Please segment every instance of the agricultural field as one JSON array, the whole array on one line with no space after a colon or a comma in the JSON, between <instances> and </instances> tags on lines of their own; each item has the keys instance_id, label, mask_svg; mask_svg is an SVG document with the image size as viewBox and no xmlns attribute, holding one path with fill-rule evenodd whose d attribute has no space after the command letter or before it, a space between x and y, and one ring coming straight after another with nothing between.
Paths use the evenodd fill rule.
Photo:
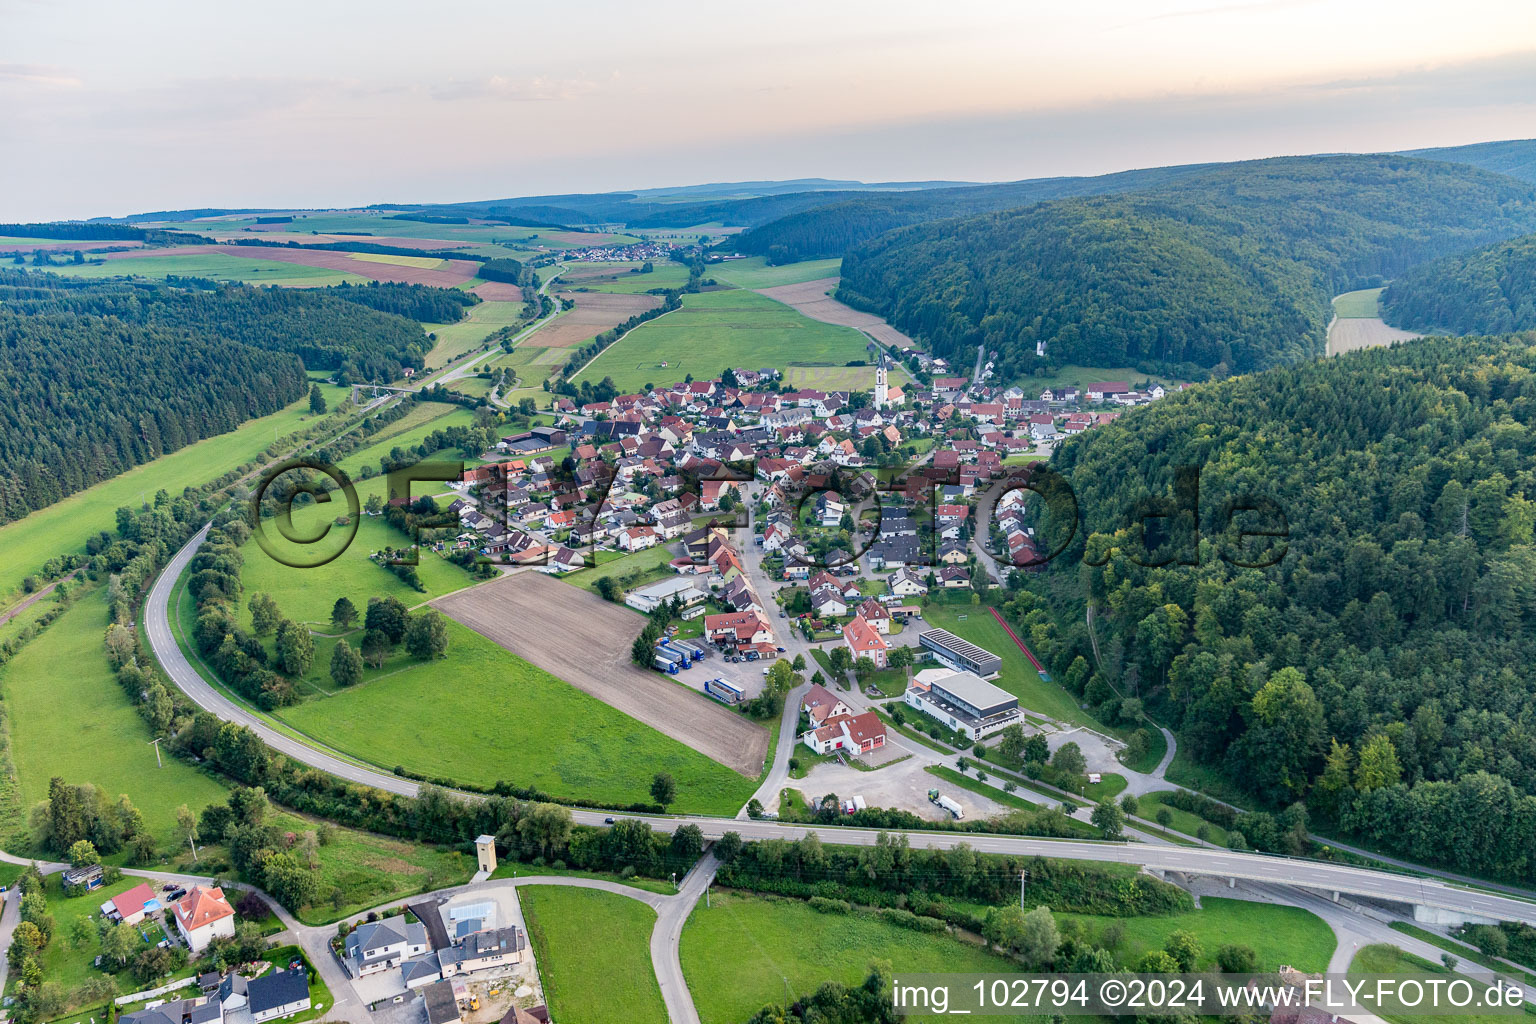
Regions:
<instances>
[{"instance_id":1,"label":"agricultural field","mask_svg":"<svg viewBox=\"0 0 1536 1024\"><path fill-rule=\"evenodd\" d=\"M676 780L679 794L673 810L732 815L749 799L756 782L655 731L518 657L471 630L450 621L448 658L433 663L411 662L396 671L328 697L310 700L277 713L282 722L347 754L391 770L397 763L419 773L487 786L505 780L568 798L587 798L616 806L649 801L649 783L655 772L670 772Z\"/></svg>"},{"instance_id":2,"label":"agricultural field","mask_svg":"<svg viewBox=\"0 0 1536 1024\"><path fill-rule=\"evenodd\" d=\"M1328 327L1326 349L1329 356L1365 348L1388 345L1398 341L1410 340L1422 336L1417 333L1392 327L1380 319L1379 298L1383 288L1372 288L1345 293L1333 298L1335 318Z\"/></svg>"},{"instance_id":3,"label":"agricultural field","mask_svg":"<svg viewBox=\"0 0 1536 1024\"><path fill-rule=\"evenodd\" d=\"M0 528L0 595L21 596L16 593L23 579L51 555L81 551L90 535L115 528L115 508L151 500L160 488L176 495L189 486L197 486L255 458L276 440L310 423L307 395L281 411L245 423L230 432L208 438L126 472ZM321 389L331 410L348 397L348 390L321 383Z\"/></svg>"},{"instance_id":4,"label":"agricultural field","mask_svg":"<svg viewBox=\"0 0 1536 1024\"><path fill-rule=\"evenodd\" d=\"M456 426L468 426L474 422L474 411L446 403L421 402L402 419L391 425L368 445L346 456L337 466L357 481L365 466L377 474L380 470L380 459L397 447L403 450L419 445L434 432ZM413 496L429 493L439 493L447 489L445 484L420 483L414 486ZM453 451L454 458L462 453Z\"/></svg>"},{"instance_id":5,"label":"agricultural field","mask_svg":"<svg viewBox=\"0 0 1536 1024\"><path fill-rule=\"evenodd\" d=\"M408 545L410 539L380 518L363 514L355 538L343 553L324 565L313 568L293 568L272 558L253 537L243 548L243 600L260 591L271 595L285 616L328 633L331 608L338 597L347 596L361 612L370 596L395 596L409 607L476 582L467 571L430 551L418 552L417 574L426 592L416 591L382 565L368 558L373 551ZM318 532L318 524L338 514L335 504L310 506L294 511L295 530L304 534ZM370 493L382 493L386 480L380 476L359 486L360 499L364 501ZM265 524L276 545L282 546L275 524ZM241 610L245 623L249 626L249 610ZM332 527L339 536L346 531Z\"/></svg>"},{"instance_id":6,"label":"agricultural field","mask_svg":"<svg viewBox=\"0 0 1536 1024\"><path fill-rule=\"evenodd\" d=\"M764 257L752 257L747 259L722 262L708 266L704 275L748 289L770 288L838 277L841 263L840 258L809 261L770 267Z\"/></svg>"},{"instance_id":7,"label":"agricultural field","mask_svg":"<svg viewBox=\"0 0 1536 1024\"><path fill-rule=\"evenodd\" d=\"M361 268L355 273L243 256L229 255L215 251L201 251L184 255L133 256L78 264L64 264L49 268L52 272L74 277L96 279L123 276L163 279L169 276L187 276L207 278L220 281L287 287L320 287L342 284L366 284L370 279Z\"/></svg>"},{"instance_id":8,"label":"agricultural field","mask_svg":"<svg viewBox=\"0 0 1536 1024\"><path fill-rule=\"evenodd\" d=\"M843 367L848 361L867 359L867 339L856 330L812 321L780 303L749 291L733 290L684 295L682 308L644 324L601 353L576 378L596 382L610 376L621 392L641 390L646 383L663 384L681 381L690 373L696 380L717 377L726 367L790 367L796 365Z\"/></svg>"},{"instance_id":9,"label":"agricultural field","mask_svg":"<svg viewBox=\"0 0 1536 1024\"><path fill-rule=\"evenodd\" d=\"M51 777L60 777L70 783L94 782L112 797L127 793L159 840L162 851L173 852L186 841L176 827L175 811L183 803L196 812L208 804L225 801L229 790L223 782L167 755L158 767L149 729L134 709L107 662L102 640L108 619L104 587L81 594L72 607L0 669L0 694L4 701L10 749L18 784L16 806L4 809L12 829L5 848L20 853L27 843L16 829L17 816L47 797Z\"/></svg>"},{"instance_id":10,"label":"agricultural field","mask_svg":"<svg viewBox=\"0 0 1536 1024\"><path fill-rule=\"evenodd\" d=\"M1118 917L1063 913L1057 915L1059 921L1076 921L1095 943L1103 946L1106 929L1117 929L1122 937L1112 949L1121 965L1132 969L1148 951L1162 949L1169 935L1177 929L1192 933L1202 946L1201 968L1212 966L1218 948L1226 943L1247 945L1256 951L1260 970L1273 970L1286 963L1306 972L1325 972L1336 946L1336 938L1327 923L1309 911L1296 907L1206 896L1201 899L1201 909L1167 916Z\"/></svg>"},{"instance_id":11,"label":"agricultural field","mask_svg":"<svg viewBox=\"0 0 1536 1024\"><path fill-rule=\"evenodd\" d=\"M1370 318L1379 317L1379 298L1384 288L1370 288L1344 293L1334 298L1332 302L1335 315L1340 318Z\"/></svg>"},{"instance_id":12,"label":"agricultural field","mask_svg":"<svg viewBox=\"0 0 1536 1024\"><path fill-rule=\"evenodd\" d=\"M1071 694L1059 686L1042 679L1001 625L983 605L942 604L933 602L923 609L924 628L943 628L1000 656L1003 665L996 684L1017 696L1026 708L1065 722L1098 727L1097 723L1078 707Z\"/></svg>"},{"instance_id":13,"label":"agricultural field","mask_svg":"<svg viewBox=\"0 0 1536 1024\"><path fill-rule=\"evenodd\" d=\"M790 388L801 388L828 391L867 390L873 388L877 377L876 367L872 365L860 366L817 366L813 367L793 366L785 368L783 372L783 383ZM905 388L911 384L911 377L903 367L893 366L888 369L888 384Z\"/></svg>"},{"instance_id":14,"label":"agricultural field","mask_svg":"<svg viewBox=\"0 0 1536 1024\"><path fill-rule=\"evenodd\" d=\"M604 561L599 553L599 565L559 576L562 581L595 593L599 578L618 577L637 572L644 575L638 582L623 584L626 591L674 575L667 565L675 556L667 545L659 545L639 552L624 555Z\"/></svg>"},{"instance_id":15,"label":"agricultural field","mask_svg":"<svg viewBox=\"0 0 1536 1024\"><path fill-rule=\"evenodd\" d=\"M662 298L643 294L611 294L599 292L562 292L557 294L561 300L568 299L575 303L574 308L563 312L521 342L524 346L563 349L582 344L604 331L611 329L635 315L661 305ZM562 352L561 361L570 356Z\"/></svg>"},{"instance_id":16,"label":"agricultural field","mask_svg":"<svg viewBox=\"0 0 1536 1024\"><path fill-rule=\"evenodd\" d=\"M901 928L869 914L823 915L803 901L716 891L707 909L702 902L695 907L682 933L680 962L703 1024L739 1024L767 1004L792 1002L828 981L857 986L869 975L872 961L887 960L896 972L1014 973L1018 964L946 934L933 935ZM999 1021L1028 1018L996 1017Z\"/></svg>"},{"instance_id":17,"label":"agricultural field","mask_svg":"<svg viewBox=\"0 0 1536 1024\"><path fill-rule=\"evenodd\" d=\"M601 292L632 294L642 293L659 288L676 289L687 284L689 273L686 266L667 260L652 261L653 270L649 273L638 273L642 264L638 262L602 263L572 263L562 276L562 283L571 289L588 289Z\"/></svg>"},{"instance_id":18,"label":"agricultural field","mask_svg":"<svg viewBox=\"0 0 1536 1024\"><path fill-rule=\"evenodd\" d=\"M502 328L522 324L522 301L487 300L467 309L465 318L454 324L423 324L424 328L436 336L436 342L426 358L428 373L434 368L439 368L480 347L490 335ZM494 354L487 353L487 359Z\"/></svg>"},{"instance_id":19,"label":"agricultural field","mask_svg":"<svg viewBox=\"0 0 1536 1024\"><path fill-rule=\"evenodd\" d=\"M648 905L627 897L605 891L559 886L520 886L518 893L551 1019L597 1024L666 1024L667 1014L650 959L649 940L657 915Z\"/></svg>"}]
</instances>

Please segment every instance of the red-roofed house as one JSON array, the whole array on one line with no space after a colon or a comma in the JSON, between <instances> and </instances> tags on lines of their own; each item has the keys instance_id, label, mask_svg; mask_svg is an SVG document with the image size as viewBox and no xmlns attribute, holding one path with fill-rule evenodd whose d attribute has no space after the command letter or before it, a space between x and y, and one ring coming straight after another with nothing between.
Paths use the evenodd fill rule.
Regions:
<instances>
[{"instance_id":1,"label":"red-roofed house","mask_svg":"<svg viewBox=\"0 0 1536 1024\"><path fill-rule=\"evenodd\" d=\"M886 732L884 724L872 710L858 715L839 715L829 718L825 724L804 734L803 742L817 754L826 754L836 750L846 750L854 754L867 753L885 746Z\"/></svg>"},{"instance_id":2,"label":"red-roofed house","mask_svg":"<svg viewBox=\"0 0 1536 1024\"><path fill-rule=\"evenodd\" d=\"M705 636L712 642L734 642L738 647L759 644L771 644L773 637L771 628L756 609L746 611L716 614L705 616Z\"/></svg>"},{"instance_id":3,"label":"red-roofed house","mask_svg":"<svg viewBox=\"0 0 1536 1024\"><path fill-rule=\"evenodd\" d=\"M655 530L648 526L638 526L624 530L618 537L618 546L628 552L636 552L653 546L660 542L659 536Z\"/></svg>"},{"instance_id":4,"label":"red-roofed house","mask_svg":"<svg viewBox=\"0 0 1536 1024\"><path fill-rule=\"evenodd\" d=\"M235 936L235 913L220 888L194 885L186 895L172 905L173 913L180 934L194 953L204 950L215 938Z\"/></svg>"},{"instance_id":5,"label":"red-roofed house","mask_svg":"<svg viewBox=\"0 0 1536 1024\"><path fill-rule=\"evenodd\" d=\"M861 617L855 617L843 630L844 641L856 659L860 657L869 657L878 669L888 668L887 645L879 633L868 621Z\"/></svg>"},{"instance_id":6,"label":"red-roofed house","mask_svg":"<svg viewBox=\"0 0 1536 1024\"><path fill-rule=\"evenodd\" d=\"M152 888L146 883L142 883L110 899L113 911L123 923L132 925L141 922L148 912L160 909L159 903Z\"/></svg>"},{"instance_id":7,"label":"red-roofed house","mask_svg":"<svg viewBox=\"0 0 1536 1024\"><path fill-rule=\"evenodd\" d=\"M886 635L890 632L891 615L884 605L873 598L869 598L857 607L857 616L866 620L878 632L882 635Z\"/></svg>"},{"instance_id":8,"label":"red-roofed house","mask_svg":"<svg viewBox=\"0 0 1536 1024\"><path fill-rule=\"evenodd\" d=\"M845 716L851 714L851 708L833 693L821 684L813 684L802 700L801 708L818 727L831 718L840 715Z\"/></svg>"}]
</instances>

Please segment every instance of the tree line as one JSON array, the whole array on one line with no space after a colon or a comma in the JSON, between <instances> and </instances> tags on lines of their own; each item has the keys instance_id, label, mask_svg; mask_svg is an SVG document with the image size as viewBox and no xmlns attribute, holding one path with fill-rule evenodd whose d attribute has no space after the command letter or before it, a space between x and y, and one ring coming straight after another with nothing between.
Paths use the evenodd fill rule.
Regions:
<instances>
[{"instance_id":1,"label":"tree line","mask_svg":"<svg viewBox=\"0 0 1536 1024\"><path fill-rule=\"evenodd\" d=\"M1030 577L1003 609L1063 685L1106 722L1134 723L1146 712L1178 731L1181 750L1217 769L1268 810L1304 804L1298 816L1412 859L1522 881L1536 880L1536 471L1536 336L1499 339L1431 339L1198 387L1122 416L1112 428L1062 443L1051 464L1073 488L1082 515L1077 536L1047 572ZM1046 514L1040 524L1046 548L1065 541L1069 523ZM1199 467L1198 492L1172 496L1180 467ZM1249 568L1261 550L1284 555L1270 568ZM1240 538L1237 531L1283 529L1288 536ZM1098 658L1082 611L1085 600L1093 609ZM1150 537L1138 516L1159 515Z\"/></svg>"},{"instance_id":2,"label":"tree line","mask_svg":"<svg viewBox=\"0 0 1536 1024\"><path fill-rule=\"evenodd\" d=\"M1495 334L1536 328L1536 235L1526 235L1516 239L1445 258L1411 269L1390 283L1381 296L1382 317L1395 326L1426 331L1443 331L1472 335Z\"/></svg>"},{"instance_id":3,"label":"tree line","mask_svg":"<svg viewBox=\"0 0 1536 1024\"><path fill-rule=\"evenodd\" d=\"M1276 159L1224 166L1118 196L1063 200L958 220L934 221L889 232L846 252L838 298L879 314L957 364L968 364L980 346L996 354L1003 379L1063 365L1122 366L1198 379L1286 364L1320 352L1330 296L1346 289L1376 285L1420 262L1536 229L1536 190L1528 184L1465 166L1389 156L1338 156Z\"/></svg>"}]
</instances>

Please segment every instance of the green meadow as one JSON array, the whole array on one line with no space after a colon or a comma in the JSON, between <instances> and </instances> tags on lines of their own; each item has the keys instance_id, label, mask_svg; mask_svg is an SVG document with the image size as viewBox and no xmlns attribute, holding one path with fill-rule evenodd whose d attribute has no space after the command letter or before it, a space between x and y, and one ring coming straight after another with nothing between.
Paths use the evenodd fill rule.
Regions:
<instances>
[{"instance_id":1,"label":"green meadow","mask_svg":"<svg viewBox=\"0 0 1536 1024\"><path fill-rule=\"evenodd\" d=\"M590 1024L666 1024L667 1014L650 959L649 938L657 917L654 910L637 900L605 891L555 886L520 886L518 893L552 1019Z\"/></svg>"},{"instance_id":2,"label":"green meadow","mask_svg":"<svg viewBox=\"0 0 1536 1024\"><path fill-rule=\"evenodd\" d=\"M1340 318L1374 318L1379 316L1379 298L1384 288L1371 288L1344 293L1333 299L1333 306L1336 316Z\"/></svg>"},{"instance_id":3,"label":"green meadow","mask_svg":"<svg viewBox=\"0 0 1536 1024\"><path fill-rule=\"evenodd\" d=\"M119 685L104 653L103 638L108 621L104 587L82 594L74 605L0 669L0 694L4 701L22 812L47 796L52 776L73 784L93 782L113 797L127 793L159 840L163 852L186 844L176 825L175 810L184 803L195 812L210 803L221 802L228 796L226 784L167 755L158 767L149 730Z\"/></svg>"},{"instance_id":4,"label":"green meadow","mask_svg":"<svg viewBox=\"0 0 1536 1024\"><path fill-rule=\"evenodd\" d=\"M733 815L757 788L755 782L589 696L468 629L450 621L448 657L432 663L410 661L372 681L279 711L278 717L293 728L347 754L389 770L398 764L423 775L488 786L500 780L536 787L557 796L590 798L612 806L649 801L649 782L658 771L673 774L679 790L674 810Z\"/></svg>"},{"instance_id":5,"label":"green meadow","mask_svg":"<svg viewBox=\"0 0 1536 1024\"><path fill-rule=\"evenodd\" d=\"M792 1003L829 980L853 987L863 982L875 961L886 961L897 974L934 972L957 973L1015 973L1019 964L946 934L927 934L898 927L866 912L843 915L819 913L803 901L716 891L707 909L701 901L691 914L682 934L681 957L683 972L703 1024L740 1024L766 1005ZM1020 1020L1029 1018L996 1017L992 1020Z\"/></svg>"},{"instance_id":6,"label":"green meadow","mask_svg":"<svg viewBox=\"0 0 1536 1024\"><path fill-rule=\"evenodd\" d=\"M336 285L345 282L353 284L368 283L367 277L319 267L312 267L276 260L241 257L214 252L156 256L130 257L79 264L64 264L49 268L53 273L93 279L123 276L135 276L160 280L168 276L190 276L263 285L309 287Z\"/></svg>"},{"instance_id":7,"label":"green meadow","mask_svg":"<svg viewBox=\"0 0 1536 1024\"><path fill-rule=\"evenodd\" d=\"M596 382L610 376L621 392L639 391L645 383L666 384L683 380L690 373L696 380L716 377L727 367L755 368L766 367L784 368L796 364L843 366L847 361L867 359L866 338L854 329L814 321L783 304L743 289L684 295L682 308L642 325L601 353L576 379Z\"/></svg>"},{"instance_id":8,"label":"green meadow","mask_svg":"<svg viewBox=\"0 0 1536 1024\"><path fill-rule=\"evenodd\" d=\"M115 509L151 500L160 488L176 495L189 486L197 486L255 458L277 439L298 429L311 420L306 396L278 413L246 422L232 431L206 439L128 471L0 528L0 595L14 595L26 575L36 571L49 556L82 550L88 538L100 531L115 529ZM320 384L331 408L347 397L347 389Z\"/></svg>"},{"instance_id":9,"label":"green meadow","mask_svg":"<svg viewBox=\"0 0 1536 1024\"><path fill-rule=\"evenodd\" d=\"M677 289L687 284L689 273L684 265L667 260L654 260L652 273L639 273L640 262L598 263L600 264L573 263L563 276L561 284L566 288L612 293L641 294L657 288Z\"/></svg>"},{"instance_id":10,"label":"green meadow","mask_svg":"<svg viewBox=\"0 0 1536 1024\"><path fill-rule=\"evenodd\" d=\"M484 301L468 309L466 318L454 324L424 324L423 328L436 335L437 341L425 360L429 369L440 367L480 347L490 335L501 328L521 324L523 303L512 301ZM486 353L487 362L501 352L498 348L495 353Z\"/></svg>"},{"instance_id":11,"label":"green meadow","mask_svg":"<svg viewBox=\"0 0 1536 1024\"><path fill-rule=\"evenodd\" d=\"M1167 916L1112 917L1103 915L1057 914L1059 921L1075 921L1096 944L1105 945L1105 929L1116 929L1122 936L1112 950L1121 965L1133 969L1148 951L1163 949L1171 932L1182 930L1194 935L1202 947L1201 968L1213 966L1217 950L1224 944L1245 944L1256 951L1260 971L1270 971L1286 964L1307 972L1325 972L1338 942L1331 928L1320 918L1303 908L1206 896L1201 901L1201 909Z\"/></svg>"},{"instance_id":12,"label":"green meadow","mask_svg":"<svg viewBox=\"0 0 1536 1024\"><path fill-rule=\"evenodd\" d=\"M745 259L710 265L704 275L745 288L754 289L799 283L839 276L841 258L816 260L777 266L769 266L763 256Z\"/></svg>"}]
</instances>

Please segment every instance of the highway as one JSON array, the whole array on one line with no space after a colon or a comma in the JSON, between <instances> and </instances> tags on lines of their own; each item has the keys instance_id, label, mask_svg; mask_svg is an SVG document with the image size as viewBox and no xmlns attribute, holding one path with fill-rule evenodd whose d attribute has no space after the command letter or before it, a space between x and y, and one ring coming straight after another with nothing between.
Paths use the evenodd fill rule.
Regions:
<instances>
[{"instance_id":1,"label":"highway","mask_svg":"<svg viewBox=\"0 0 1536 1024\"><path fill-rule=\"evenodd\" d=\"M1378 900L1421 905L1468 915L1536 924L1536 903L1493 892L1459 887L1434 878L1415 877L1333 863L1207 848L1036 838L989 834L915 830L905 833L913 847L949 848L963 842L980 852L1049 857L1135 865L1157 870L1301 886L1327 893L1338 892ZM294 760L356 783L407 796L415 796L420 788L413 781L358 764L289 736L209 685L184 656L169 628L170 599L174 586L208 532L206 525L173 558L151 588L144 615L149 644L170 680L204 710L252 729L271 747ZM641 818L660 830L671 831L685 822L698 825L707 839L718 838L727 831L737 831L744 839L797 838L813 830L826 842L848 845L873 845L880 830L819 825L813 828L764 820L686 816L625 816ZM572 810L578 824L601 825L612 816L600 811Z\"/></svg>"}]
</instances>

